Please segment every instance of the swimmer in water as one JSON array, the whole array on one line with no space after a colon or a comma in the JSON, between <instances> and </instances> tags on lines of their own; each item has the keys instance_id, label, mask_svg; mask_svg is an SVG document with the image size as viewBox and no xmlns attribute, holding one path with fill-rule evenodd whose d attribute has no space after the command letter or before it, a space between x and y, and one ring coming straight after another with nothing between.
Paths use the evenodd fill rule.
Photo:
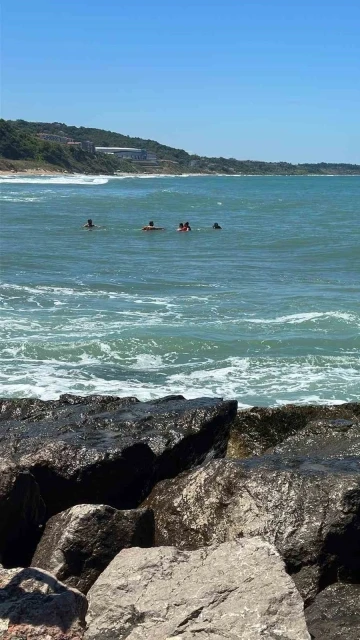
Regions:
<instances>
[{"instance_id":1,"label":"swimmer in water","mask_svg":"<svg viewBox=\"0 0 360 640\"><path fill-rule=\"evenodd\" d=\"M219 230L220 229L221 231L222 227L216 222L214 223L212 228L215 229Z\"/></svg>"},{"instance_id":2,"label":"swimmer in water","mask_svg":"<svg viewBox=\"0 0 360 640\"><path fill-rule=\"evenodd\" d=\"M191 231L191 228L189 222L185 222L184 225L184 230L187 231Z\"/></svg>"},{"instance_id":3,"label":"swimmer in water","mask_svg":"<svg viewBox=\"0 0 360 640\"><path fill-rule=\"evenodd\" d=\"M155 227L153 221L150 221L148 225L143 227L142 230L146 231L163 230L165 229L161 227Z\"/></svg>"},{"instance_id":4,"label":"swimmer in water","mask_svg":"<svg viewBox=\"0 0 360 640\"><path fill-rule=\"evenodd\" d=\"M94 228L99 228L98 226L93 223L92 219L88 219L87 223L84 226L83 224L83 228L93 229Z\"/></svg>"},{"instance_id":5,"label":"swimmer in water","mask_svg":"<svg viewBox=\"0 0 360 640\"><path fill-rule=\"evenodd\" d=\"M178 227L177 231L182 232L180 231L184 231L184 225L181 221L178 226Z\"/></svg>"}]
</instances>

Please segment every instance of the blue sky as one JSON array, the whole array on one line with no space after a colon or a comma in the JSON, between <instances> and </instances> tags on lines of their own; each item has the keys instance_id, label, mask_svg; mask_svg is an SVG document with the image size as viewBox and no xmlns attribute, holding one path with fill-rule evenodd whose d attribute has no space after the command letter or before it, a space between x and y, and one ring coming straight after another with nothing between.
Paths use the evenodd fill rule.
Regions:
<instances>
[{"instance_id":1,"label":"blue sky","mask_svg":"<svg viewBox=\"0 0 360 640\"><path fill-rule=\"evenodd\" d=\"M204 155L296 162L360 162L360 0L301 0L207 0L85 0L16 0L4 0L2 15L2 116L6 118L61 122L103 128L152 139Z\"/></svg>"}]
</instances>

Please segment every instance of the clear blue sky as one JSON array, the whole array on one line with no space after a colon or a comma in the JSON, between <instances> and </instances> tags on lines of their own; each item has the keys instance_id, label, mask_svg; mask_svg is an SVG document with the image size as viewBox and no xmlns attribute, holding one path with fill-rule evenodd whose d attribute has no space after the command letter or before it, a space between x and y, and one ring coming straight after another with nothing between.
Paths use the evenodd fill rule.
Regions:
<instances>
[{"instance_id":1,"label":"clear blue sky","mask_svg":"<svg viewBox=\"0 0 360 640\"><path fill-rule=\"evenodd\" d=\"M360 0L152 0L60 0L4 0L2 15L2 116L6 118L61 122L103 128L152 139L204 155L297 162L327 161L360 163Z\"/></svg>"}]
</instances>

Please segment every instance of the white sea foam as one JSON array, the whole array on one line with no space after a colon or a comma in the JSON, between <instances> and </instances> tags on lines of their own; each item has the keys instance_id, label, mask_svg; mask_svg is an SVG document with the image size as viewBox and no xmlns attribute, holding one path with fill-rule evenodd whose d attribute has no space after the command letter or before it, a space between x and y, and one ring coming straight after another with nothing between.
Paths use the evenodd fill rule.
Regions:
<instances>
[{"instance_id":1,"label":"white sea foam","mask_svg":"<svg viewBox=\"0 0 360 640\"><path fill-rule=\"evenodd\" d=\"M90 186L95 185L103 185L107 183L109 179L107 176L97 176L77 175L59 176L39 175L35 177L33 176L24 176L18 177L9 175L0 177L0 184L24 184L30 186L34 184L46 184L54 186L59 185L86 185Z\"/></svg>"},{"instance_id":2,"label":"white sea foam","mask_svg":"<svg viewBox=\"0 0 360 640\"><path fill-rule=\"evenodd\" d=\"M273 318L246 318L246 322L257 324L300 324L317 320L321 318L323 319L334 318L350 323L352 322L359 323L360 318L351 313L336 311L330 311L328 312L312 312L302 313L280 316Z\"/></svg>"},{"instance_id":3,"label":"white sea foam","mask_svg":"<svg viewBox=\"0 0 360 640\"><path fill-rule=\"evenodd\" d=\"M174 355L150 356L146 353L138 353L133 360L133 364L125 368L119 365L117 370L111 365L107 375L98 376L96 372L100 363L96 357L83 352L75 363L53 359L19 361L15 372L9 362L3 360L0 384L0 395L7 396L39 397L44 399L55 398L66 392L89 394L93 393L121 395L136 395L141 401L169 394L182 394L189 398L203 396L237 398L241 407L251 406L257 403L277 406L286 403L338 404L356 399L359 393L359 363L356 356L319 358L311 357L276 359L231 357L216 365L211 361L184 366L182 371L175 373L169 372L167 360ZM151 374L152 380L144 376L148 370ZM157 371L161 374L159 379L153 377Z\"/></svg>"}]
</instances>

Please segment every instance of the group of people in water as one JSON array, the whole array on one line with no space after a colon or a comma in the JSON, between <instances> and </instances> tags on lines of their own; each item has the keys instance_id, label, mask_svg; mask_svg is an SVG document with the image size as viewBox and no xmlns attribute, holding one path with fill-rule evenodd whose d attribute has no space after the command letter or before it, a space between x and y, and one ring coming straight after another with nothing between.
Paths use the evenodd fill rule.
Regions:
<instances>
[{"instance_id":1,"label":"group of people in water","mask_svg":"<svg viewBox=\"0 0 360 640\"><path fill-rule=\"evenodd\" d=\"M166 230L162 227L156 227L153 221L150 221L148 225L145 226L141 229L144 231L149 231ZM184 223L180 222L177 230L179 232L186 232L191 231L191 227L188 221ZM92 229L97 228L101 228L93 223L92 219L88 219L87 223L83 225L83 228ZM222 228L216 221L211 228L218 230L222 229Z\"/></svg>"},{"instance_id":2,"label":"group of people in water","mask_svg":"<svg viewBox=\"0 0 360 640\"><path fill-rule=\"evenodd\" d=\"M165 230L165 228L161 227L157 227L155 226L153 221L150 221L148 225L145 226L141 229L144 231L150 231ZM191 227L188 221L184 223L180 222L177 229L178 232L186 232L191 231ZM215 229L219 230L222 228L217 222L215 223L214 223L212 228Z\"/></svg>"}]
</instances>

